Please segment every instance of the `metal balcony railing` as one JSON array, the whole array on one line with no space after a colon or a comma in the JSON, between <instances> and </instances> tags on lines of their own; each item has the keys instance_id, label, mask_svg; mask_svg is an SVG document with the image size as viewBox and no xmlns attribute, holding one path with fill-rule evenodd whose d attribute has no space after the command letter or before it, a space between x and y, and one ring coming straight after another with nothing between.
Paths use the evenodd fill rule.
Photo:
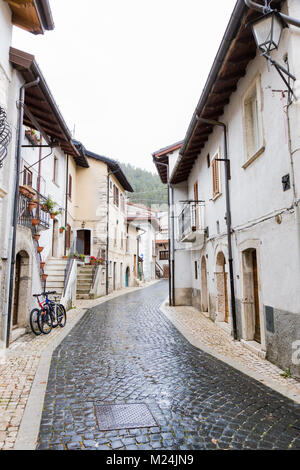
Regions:
<instances>
[{"instance_id":1,"label":"metal balcony railing","mask_svg":"<svg viewBox=\"0 0 300 470\"><path fill-rule=\"evenodd\" d=\"M38 219L39 223L38 225L41 230L46 230L50 228L50 214L42 210L42 206L47 201L45 197L36 192L36 195L34 199L37 203L37 207L31 211L29 209L29 203L32 202L30 199L23 194L19 194L18 220L18 224L24 226L28 228L32 228L32 219Z\"/></svg>"},{"instance_id":2,"label":"metal balcony railing","mask_svg":"<svg viewBox=\"0 0 300 470\"><path fill-rule=\"evenodd\" d=\"M179 241L187 240L188 241L192 241L196 238L195 236L195 232L200 232L205 230L204 219L204 215L205 207L204 203L189 203L185 206L178 219L179 227Z\"/></svg>"}]
</instances>

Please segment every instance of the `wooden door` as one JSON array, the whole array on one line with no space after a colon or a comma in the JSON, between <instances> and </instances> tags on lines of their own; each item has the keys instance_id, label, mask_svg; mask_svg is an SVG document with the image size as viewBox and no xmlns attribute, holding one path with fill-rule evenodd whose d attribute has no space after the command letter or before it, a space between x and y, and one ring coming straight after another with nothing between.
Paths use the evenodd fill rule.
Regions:
<instances>
[{"instance_id":1,"label":"wooden door","mask_svg":"<svg viewBox=\"0 0 300 470\"><path fill-rule=\"evenodd\" d=\"M18 324L18 313L19 303L20 283L21 262L21 257L19 254L16 256L15 273L14 293L13 314L13 327L16 327Z\"/></svg>"},{"instance_id":2,"label":"wooden door","mask_svg":"<svg viewBox=\"0 0 300 470\"><path fill-rule=\"evenodd\" d=\"M255 327L254 340L258 342L259 343L261 343L261 338L260 317L259 299L258 284L258 279L257 262L257 258L256 251L253 251L252 255L253 267L253 285L254 297L255 319Z\"/></svg>"}]
</instances>

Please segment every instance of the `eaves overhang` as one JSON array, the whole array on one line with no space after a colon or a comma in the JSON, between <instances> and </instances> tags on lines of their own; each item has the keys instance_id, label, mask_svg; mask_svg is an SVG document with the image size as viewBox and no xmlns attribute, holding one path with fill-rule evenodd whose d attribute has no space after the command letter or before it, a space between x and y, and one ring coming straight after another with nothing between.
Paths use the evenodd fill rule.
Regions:
<instances>
[{"instance_id":1,"label":"eaves overhang","mask_svg":"<svg viewBox=\"0 0 300 470\"><path fill-rule=\"evenodd\" d=\"M181 149L182 145L183 145L183 141L180 141L168 146L161 149L157 151L152 154L153 161L155 165L159 175L162 182L162 183L167 184L168 182L168 173L166 165L170 164L169 163L169 155L178 150Z\"/></svg>"},{"instance_id":2,"label":"eaves overhang","mask_svg":"<svg viewBox=\"0 0 300 470\"><path fill-rule=\"evenodd\" d=\"M4 0L9 6L12 12L12 21L13 25L17 26L27 31L37 35L42 34L47 30L49 31L54 29L54 24L51 10L50 5L48 0Z\"/></svg>"},{"instance_id":3,"label":"eaves overhang","mask_svg":"<svg viewBox=\"0 0 300 470\"><path fill-rule=\"evenodd\" d=\"M205 123L198 118L202 118L217 121L223 115L225 106L229 104L231 95L237 90L237 85L240 79L246 75L246 69L250 61L256 57L257 51L256 45L250 28L247 28L247 23L260 16L260 13L248 9L245 4L244 0L238 0L236 4L217 54L200 98L187 131L180 153L178 160L170 177L170 183L177 184L187 180L195 162L205 145L213 131L213 125ZM281 4L280 0L274 0L273 4Z\"/></svg>"},{"instance_id":4,"label":"eaves overhang","mask_svg":"<svg viewBox=\"0 0 300 470\"><path fill-rule=\"evenodd\" d=\"M72 136L55 101L46 81L38 65L35 60L34 56L14 48L10 48L10 62L15 69L20 73L25 83L28 83L39 79L39 84L26 90L25 97L25 105L45 133L51 138L53 142L58 144L65 153L79 158L79 153L72 141ZM23 122L25 126L28 126L37 130L35 125L25 113Z\"/></svg>"}]
</instances>

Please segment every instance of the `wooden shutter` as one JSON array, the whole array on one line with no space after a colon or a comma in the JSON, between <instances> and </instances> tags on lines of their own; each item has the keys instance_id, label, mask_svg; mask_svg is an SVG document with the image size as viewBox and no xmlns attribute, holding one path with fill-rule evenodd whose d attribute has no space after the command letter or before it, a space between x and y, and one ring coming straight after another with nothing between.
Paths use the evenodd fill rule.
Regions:
<instances>
[{"instance_id":1,"label":"wooden shutter","mask_svg":"<svg viewBox=\"0 0 300 470\"><path fill-rule=\"evenodd\" d=\"M213 160L212 164L213 182L213 197L220 193L219 180L219 162L215 159L219 157L217 157Z\"/></svg>"},{"instance_id":2,"label":"wooden shutter","mask_svg":"<svg viewBox=\"0 0 300 470\"><path fill-rule=\"evenodd\" d=\"M68 191L69 199L72 199L72 177L73 176L69 175L69 186Z\"/></svg>"}]
</instances>

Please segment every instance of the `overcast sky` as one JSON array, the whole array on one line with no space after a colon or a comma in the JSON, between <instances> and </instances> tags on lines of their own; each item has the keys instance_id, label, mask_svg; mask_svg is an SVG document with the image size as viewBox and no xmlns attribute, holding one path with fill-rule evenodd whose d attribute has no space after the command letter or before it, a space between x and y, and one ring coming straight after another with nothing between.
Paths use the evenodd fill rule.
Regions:
<instances>
[{"instance_id":1,"label":"overcast sky","mask_svg":"<svg viewBox=\"0 0 300 470\"><path fill-rule=\"evenodd\" d=\"M75 136L91 151L150 170L154 171L151 154L161 148L183 139L196 106L236 1L232 0L84 0L50 0L56 30L37 37L15 28L13 46L34 54L70 130L75 127Z\"/></svg>"}]
</instances>

